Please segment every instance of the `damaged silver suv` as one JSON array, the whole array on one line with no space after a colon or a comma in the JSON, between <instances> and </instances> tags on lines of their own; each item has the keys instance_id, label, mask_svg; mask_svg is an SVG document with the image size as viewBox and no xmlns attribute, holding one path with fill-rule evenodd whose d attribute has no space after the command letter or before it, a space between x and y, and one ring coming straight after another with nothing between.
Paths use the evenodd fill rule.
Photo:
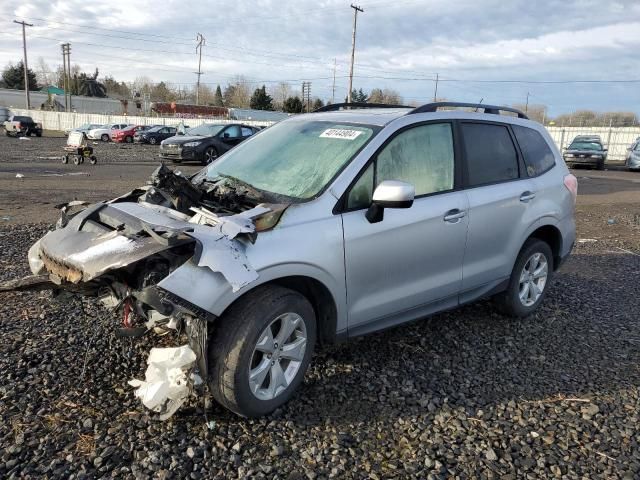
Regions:
<instances>
[{"instance_id":1,"label":"damaged silver suv","mask_svg":"<svg viewBox=\"0 0 640 480\"><path fill-rule=\"evenodd\" d=\"M245 417L266 415L288 400L302 381L316 346L394 326L491 295L508 315L523 317L532 314L542 303L553 273L570 253L575 239L574 206L578 187L545 129L516 110L497 106L437 103L418 107L368 108L352 105L332 105L312 114L295 116L258 133L189 179L161 165L148 184L111 201L89 205L77 201L64 206L58 226L29 249L29 260L34 276L13 283L12 288L50 288L98 297L122 317L120 334L135 335L158 329L179 329L188 337L182 381L190 392L201 377L218 403ZM151 379L136 384L144 403L165 416L176 410L185 394L157 364ZM462 111L453 107L472 107L477 111Z\"/></svg>"}]
</instances>

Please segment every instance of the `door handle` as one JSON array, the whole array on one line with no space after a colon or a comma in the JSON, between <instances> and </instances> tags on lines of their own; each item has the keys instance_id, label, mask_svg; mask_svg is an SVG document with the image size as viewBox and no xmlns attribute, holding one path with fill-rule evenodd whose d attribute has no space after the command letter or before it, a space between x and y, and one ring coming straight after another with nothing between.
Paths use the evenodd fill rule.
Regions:
<instances>
[{"instance_id":1,"label":"door handle","mask_svg":"<svg viewBox=\"0 0 640 480\"><path fill-rule=\"evenodd\" d=\"M457 209L453 209L449 211L448 211L443 218L444 221L451 223L456 223L462 218L466 215L466 212L462 210Z\"/></svg>"},{"instance_id":2,"label":"door handle","mask_svg":"<svg viewBox=\"0 0 640 480\"><path fill-rule=\"evenodd\" d=\"M526 191L521 194L520 199L521 202L528 202L533 199L535 198L536 194L530 191Z\"/></svg>"}]
</instances>

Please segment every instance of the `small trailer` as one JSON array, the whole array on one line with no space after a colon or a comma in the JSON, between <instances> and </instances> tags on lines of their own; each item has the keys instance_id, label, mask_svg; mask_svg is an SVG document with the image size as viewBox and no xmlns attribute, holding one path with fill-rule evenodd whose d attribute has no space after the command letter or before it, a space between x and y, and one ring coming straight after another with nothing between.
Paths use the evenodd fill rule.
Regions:
<instances>
[{"instance_id":1,"label":"small trailer","mask_svg":"<svg viewBox=\"0 0 640 480\"><path fill-rule=\"evenodd\" d=\"M97 163L97 159L91 146L87 145L87 141L82 132L76 131L72 131L67 139L67 143L64 147L65 153L62 158L62 163L67 164L72 156L74 165L77 165L84 163L85 158L88 158L91 164L94 165Z\"/></svg>"}]
</instances>

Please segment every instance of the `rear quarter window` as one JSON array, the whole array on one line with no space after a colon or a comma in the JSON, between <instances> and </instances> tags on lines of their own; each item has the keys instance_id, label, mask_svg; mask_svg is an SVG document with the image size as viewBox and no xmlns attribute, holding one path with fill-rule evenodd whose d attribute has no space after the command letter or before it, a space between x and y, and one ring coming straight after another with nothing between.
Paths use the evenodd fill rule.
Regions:
<instances>
[{"instance_id":1,"label":"rear quarter window","mask_svg":"<svg viewBox=\"0 0 640 480\"><path fill-rule=\"evenodd\" d=\"M535 177L551 169L555 164L555 159L553 153L545 140L540 133L533 129L521 126L513 125L513 130L523 155L527 171L528 177Z\"/></svg>"}]
</instances>

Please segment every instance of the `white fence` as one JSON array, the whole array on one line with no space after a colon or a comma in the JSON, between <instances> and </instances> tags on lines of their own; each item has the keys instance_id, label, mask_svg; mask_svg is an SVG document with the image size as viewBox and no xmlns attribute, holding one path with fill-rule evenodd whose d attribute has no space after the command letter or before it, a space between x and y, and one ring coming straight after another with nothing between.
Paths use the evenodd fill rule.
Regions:
<instances>
[{"instance_id":1,"label":"white fence","mask_svg":"<svg viewBox=\"0 0 640 480\"><path fill-rule=\"evenodd\" d=\"M146 117L114 115L55 112L36 110L27 110L13 109L12 113L16 115L29 115L36 121L42 123L44 130L66 131L86 123L104 124L111 123L127 123L139 125L177 125L182 121L190 127L195 127L205 123L234 123L236 120L185 119L166 117ZM547 129L559 149L567 147L573 138L578 135L599 135L608 150L608 161L624 161L626 154L626 150L640 135L640 127L562 127L548 126ZM241 122L255 126L268 126L274 123L273 121L258 121L245 120Z\"/></svg>"},{"instance_id":2,"label":"white fence","mask_svg":"<svg viewBox=\"0 0 640 480\"><path fill-rule=\"evenodd\" d=\"M560 127L548 126L547 129L559 149L567 147L575 136L580 135L597 135L601 137L606 148L608 148L608 161L623 161L626 156L627 150L636 139L640 137L640 127Z\"/></svg>"},{"instance_id":3,"label":"white fence","mask_svg":"<svg viewBox=\"0 0 640 480\"><path fill-rule=\"evenodd\" d=\"M168 117L150 117L94 114L33 110L11 109L12 115L26 115L32 117L36 122L40 122L45 130L51 130L64 131L75 128L87 123L101 124L116 123L125 123L139 125L170 125L175 126L182 122L190 127L195 127L205 123L237 123L237 120L187 119ZM268 126L275 122L243 120L242 123L255 126Z\"/></svg>"}]
</instances>

